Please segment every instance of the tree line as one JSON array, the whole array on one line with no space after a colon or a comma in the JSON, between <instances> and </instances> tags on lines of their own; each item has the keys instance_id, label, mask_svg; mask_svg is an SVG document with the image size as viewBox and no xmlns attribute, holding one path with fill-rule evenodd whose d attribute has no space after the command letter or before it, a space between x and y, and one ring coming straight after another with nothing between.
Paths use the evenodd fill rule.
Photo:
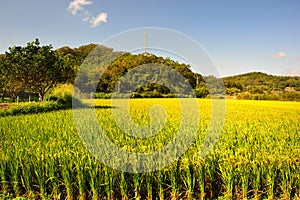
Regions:
<instances>
[{"instance_id":1,"label":"tree line","mask_svg":"<svg viewBox=\"0 0 300 200\"><path fill-rule=\"evenodd\" d=\"M252 72L250 73L233 76L223 78L224 85L226 88L226 92L228 95L235 96L240 99L266 100L300 100L300 76L279 76L269 75L265 73L257 72Z\"/></svg>"},{"instance_id":2,"label":"tree line","mask_svg":"<svg viewBox=\"0 0 300 200\"><path fill-rule=\"evenodd\" d=\"M25 92L34 93L38 94L39 100L42 101L47 93L58 84L69 83L73 84L77 75L76 83L79 88L86 93L97 93L110 94L113 92L122 92L129 85L134 85L137 81L148 80L134 90L130 92L135 94L136 97L158 97L174 95L170 88L156 83L159 82L160 77L153 74L151 70L145 70L142 77L132 77L126 80L126 85L120 78L138 66L147 65L157 66L159 65L171 67L184 77L195 93L197 97L203 98L210 95L221 94L224 89L227 95L245 99L262 99L269 95L281 96L285 96L289 99L288 95L294 96L291 100L300 99L300 77L274 76L256 72L240 75L222 78L221 80L211 76L205 77L192 71L190 66L184 63L180 63L169 58L165 58L148 53L135 55L127 52L120 52L104 46L93 44L86 45L75 48L71 48L67 46L54 50L52 45L47 45L41 46L38 38L24 46L14 46L9 48L4 54L0 55L0 90L2 99L8 95L12 101ZM164 77L169 77L171 82L176 83L169 71L158 71ZM175 91L188 92L186 87L179 84L176 85ZM79 70L82 65L89 66L84 70ZM225 89L222 82L224 82Z\"/></svg>"}]
</instances>

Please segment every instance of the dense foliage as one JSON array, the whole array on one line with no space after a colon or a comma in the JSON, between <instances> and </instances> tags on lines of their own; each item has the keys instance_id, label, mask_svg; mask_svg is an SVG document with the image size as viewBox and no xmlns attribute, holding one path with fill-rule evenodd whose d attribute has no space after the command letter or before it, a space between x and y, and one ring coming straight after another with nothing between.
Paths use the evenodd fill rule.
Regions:
<instances>
[{"instance_id":1,"label":"dense foliage","mask_svg":"<svg viewBox=\"0 0 300 200\"><path fill-rule=\"evenodd\" d=\"M264 73L258 72L254 72L245 74L233 76L223 78L224 84L226 88L226 94L236 96L240 99L267 100L300 100L300 77L294 76L295 77L287 76L279 76L269 75Z\"/></svg>"},{"instance_id":2,"label":"dense foliage","mask_svg":"<svg viewBox=\"0 0 300 200\"><path fill-rule=\"evenodd\" d=\"M1 106L0 109L0 117L11 116L19 115L24 114L33 114L49 112L57 110L68 109L72 108L72 102L74 102L79 106L83 105L83 104L80 100L75 98L76 97L72 97L73 86L70 84L64 84L56 87L51 90L47 96L46 95L47 101L45 102L34 102L26 103L14 104L10 104L9 108L5 109L1 109Z\"/></svg>"},{"instance_id":3,"label":"dense foliage","mask_svg":"<svg viewBox=\"0 0 300 200\"><path fill-rule=\"evenodd\" d=\"M207 83L216 78L212 76L204 77L192 71L189 65L166 58L147 53L137 55L121 52L114 52L113 50L103 46L97 47L93 44L73 49L66 47L58 50L59 52L64 51L63 55L73 59L73 64L77 70L80 63L86 62L85 65L89 62L94 64L99 62L99 67L95 70L85 71L86 74L82 75L81 88L88 90L89 86L97 84L97 87L89 92L96 92L93 97L105 98L109 97L111 92L118 92L122 91L122 83L119 79L137 66L141 66L148 64L168 66L177 71L185 77L194 90L197 97L204 98L209 96L209 94L220 94L222 91L213 91L217 88L218 90L220 81L216 81L217 85L213 86L213 90L209 91ZM300 100L300 77L280 76L275 76L257 72L222 78L228 96L234 96L240 99L273 100ZM175 97L167 87L153 83L154 84L145 84L132 92L132 97ZM88 80L94 73L99 73L99 79L96 78L97 83ZM88 55L88 52L93 52L94 56L89 54L89 59L84 61L84 56ZM147 76L141 78L147 79ZM106 95L100 95L104 93Z\"/></svg>"},{"instance_id":4,"label":"dense foliage","mask_svg":"<svg viewBox=\"0 0 300 200\"><path fill-rule=\"evenodd\" d=\"M13 100L18 95L26 90L33 92L38 93L40 102L43 100L45 95L48 91L59 83L67 82L69 76L72 72L70 65L66 64L63 59L56 54L52 49L52 45L44 46L39 46L40 44L38 38L33 42L29 42L26 47L17 46L11 47L2 58L0 64L1 72L3 72L2 76L5 75L6 79L2 84L2 90L3 92L7 91L10 95Z\"/></svg>"},{"instance_id":5,"label":"dense foliage","mask_svg":"<svg viewBox=\"0 0 300 200\"><path fill-rule=\"evenodd\" d=\"M139 80L144 79L141 81L155 82L153 83L145 84L134 91L137 93L146 93L150 91L155 91L160 94L169 94L171 93L170 89L166 87L161 85L155 84L158 80L155 79L155 76L148 79L155 71L152 66L167 66L173 68L183 76L184 76L189 83L193 87L191 88L196 88L197 84L197 80L203 82L203 79L201 75L192 72L189 66L185 64L181 64L168 58L159 57L152 54L144 54L134 55L127 53L120 56L111 63L104 72L101 77L99 83L97 87L97 92L101 92L110 93L115 90L116 85L118 85L118 90L122 91L122 83L119 81L122 76L134 68L138 66L142 66L148 64L147 67L150 71L143 71L144 75ZM161 70L156 72L161 76L170 78L169 82L176 82L176 80L172 80L172 76L168 74L171 71L163 71ZM128 81L136 82L138 80L134 78ZM126 82L126 85L134 84ZM178 87L177 91L181 90Z\"/></svg>"},{"instance_id":6,"label":"dense foliage","mask_svg":"<svg viewBox=\"0 0 300 200\"><path fill-rule=\"evenodd\" d=\"M155 83L162 77L168 77L170 82L177 83L178 81L172 79L172 75L168 72L160 72L160 77L150 69L141 77L135 77L131 80L127 80L125 84L120 78L137 67L149 64L149 68L156 65L167 66L175 70L183 76L193 89L197 97L202 98L218 95L223 93L223 86L219 80L212 76L204 77L199 74L192 71L189 65L166 58L147 53L136 55L124 52L119 52L101 45L92 44L81 46L77 48L72 48L65 46L54 51L51 45L41 46L37 38L35 41L28 43L26 47L16 46L9 48L5 55L0 55L0 93L3 101L5 96L14 101L17 96L28 97L38 95L40 102L48 92L59 83L74 83L76 76L77 76L76 88L79 88L89 96L105 98L110 97L112 92L122 92L122 88L126 85L133 85L138 80L147 80L148 82L131 91L131 97L173 97L176 95L168 87ZM300 100L300 77L278 76L269 75L257 72L222 78L228 96L232 96L239 99L274 100ZM181 91L183 85L178 85L175 91ZM189 96L187 91L183 87L184 95ZM84 70L79 70L82 65L86 66Z\"/></svg>"},{"instance_id":7,"label":"dense foliage","mask_svg":"<svg viewBox=\"0 0 300 200\"><path fill-rule=\"evenodd\" d=\"M11 106L10 108L6 109L0 109L0 117L11 116L26 114L33 114L49 112L57 110L65 109L67 107L63 104L55 102L51 102L39 103L31 102L33 103L27 103L16 106Z\"/></svg>"}]
</instances>

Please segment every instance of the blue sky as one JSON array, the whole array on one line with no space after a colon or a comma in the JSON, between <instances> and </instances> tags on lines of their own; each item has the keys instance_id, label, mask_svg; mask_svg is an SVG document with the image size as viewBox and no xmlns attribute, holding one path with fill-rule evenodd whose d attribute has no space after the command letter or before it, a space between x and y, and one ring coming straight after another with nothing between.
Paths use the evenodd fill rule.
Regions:
<instances>
[{"instance_id":1,"label":"blue sky","mask_svg":"<svg viewBox=\"0 0 300 200\"><path fill-rule=\"evenodd\" d=\"M300 75L300 0L254 0L248 1L234 0L192 0L188 1L168 0L155 0L149 1L137 0L14 0L2 0L0 6L0 53L4 53L12 45L24 45L38 37L43 44L52 44L56 48L64 46L77 47L81 45L92 43L100 44L106 39L123 31L135 28L148 27L159 27L171 29L184 33L195 40L204 47L214 62L221 76L225 76L254 71L259 71L271 74L286 75Z\"/></svg>"}]
</instances>

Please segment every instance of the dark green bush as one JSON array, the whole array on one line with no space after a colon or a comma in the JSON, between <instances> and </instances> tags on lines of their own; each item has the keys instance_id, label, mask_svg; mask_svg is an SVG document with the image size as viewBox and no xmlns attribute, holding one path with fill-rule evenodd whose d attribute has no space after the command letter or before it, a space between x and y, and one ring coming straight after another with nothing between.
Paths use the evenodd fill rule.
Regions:
<instances>
[{"instance_id":1,"label":"dark green bush","mask_svg":"<svg viewBox=\"0 0 300 200\"><path fill-rule=\"evenodd\" d=\"M49 112L57 110L66 109L72 108L72 97L71 95L67 95L63 98L56 101L52 101L39 103L32 103L24 104L17 106L10 107L9 109L4 109L0 110L0 117L11 116L19 115L24 114L33 114L45 112ZM75 99L74 103L75 102L78 108L78 105L83 105L80 100Z\"/></svg>"},{"instance_id":2,"label":"dark green bush","mask_svg":"<svg viewBox=\"0 0 300 200\"><path fill-rule=\"evenodd\" d=\"M23 114L34 114L43 112L47 112L60 109L62 108L62 106L55 102L47 102L43 103L33 103L25 104L17 106L12 107L8 109L4 109L0 111L0 116L11 116Z\"/></svg>"},{"instance_id":3,"label":"dark green bush","mask_svg":"<svg viewBox=\"0 0 300 200\"><path fill-rule=\"evenodd\" d=\"M110 99L112 97L112 93L109 93L99 92L97 93L92 93L91 96L92 98L99 99Z\"/></svg>"}]
</instances>

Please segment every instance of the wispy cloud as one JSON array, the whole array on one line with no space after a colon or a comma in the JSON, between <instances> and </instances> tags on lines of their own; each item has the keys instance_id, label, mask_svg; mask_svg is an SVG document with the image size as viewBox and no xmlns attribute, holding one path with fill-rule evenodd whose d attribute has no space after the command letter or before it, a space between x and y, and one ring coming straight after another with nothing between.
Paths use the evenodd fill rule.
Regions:
<instances>
[{"instance_id":1,"label":"wispy cloud","mask_svg":"<svg viewBox=\"0 0 300 200\"><path fill-rule=\"evenodd\" d=\"M90 17L88 16L85 17L81 20L84 22L85 22L89 21Z\"/></svg>"},{"instance_id":2,"label":"wispy cloud","mask_svg":"<svg viewBox=\"0 0 300 200\"><path fill-rule=\"evenodd\" d=\"M96 27L102 23L107 23L107 20L108 14L104 12L101 12L95 17L92 16L91 12L87 11L86 10L83 14L83 16L82 21L90 23L90 26L94 28L95 27ZM73 1L69 3L69 5L67 9L69 11L74 15L75 15L79 12L77 11L84 11L84 6L88 5L93 4L93 2L88 0L73 0Z\"/></svg>"},{"instance_id":3,"label":"wispy cloud","mask_svg":"<svg viewBox=\"0 0 300 200\"><path fill-rule=\"evenodd\" d=\"M275 59L282 58L283 58L287 56L285 52L279 52L275 54L271 57Z\"/></svg>"},{"instance_id":4,"label":"wispy cloud","mask_svg":"<svg viewBox=\"0 0 300 200\"><path fill-rule=\"evenodd\" d=\"M91 14L89 11L85 11L84 16L82 19L83 22L88 22L90 20Z\"/></svg>"},{"instance_id":5,"label":"wispy cloud","mask_svg":"<svg viewBox=\"0 0 300 200\"><path fill-rule=\"evenodd\" d=\"M107 15L108 17L107 13L103 12L101 13L99 13L96 17L92 17L89 22L90 22L91 26L91 27L95 27L101 24L102 23L107 23Z\"/></svg>"},{"instance_id":6,"label":"wispy cloud","mask_svg":"<svg viewBox=\"0 0 300 200\"><path fill-rule=\"evenodd\" d=\"M84 0L76 0L72 1L69 5L67 9L68 10L74 15L76 15L78 11L83 10L84 10L83 7L83 6L93 4L93 2L92 1Z\"/></svg>"}]
</instances>

